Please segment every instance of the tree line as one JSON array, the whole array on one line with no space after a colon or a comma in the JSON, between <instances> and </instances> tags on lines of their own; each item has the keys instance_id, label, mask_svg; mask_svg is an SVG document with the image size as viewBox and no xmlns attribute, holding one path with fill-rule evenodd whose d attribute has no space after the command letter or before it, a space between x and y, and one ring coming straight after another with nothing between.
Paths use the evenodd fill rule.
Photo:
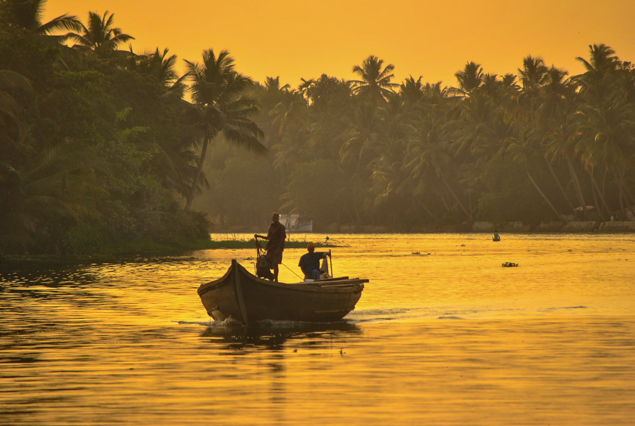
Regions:
<instances>
[{"instance_id":1,"label":"tree line","mask_svg":"<svg viewBox=\"0 0 635 426\"><path fill-rule=\"evenodd\" d=\"M635 205L633 194L635 149L633 111L635 70L606 45L590 45L589 59L579 58L587 72L574 77L536 57L526 57L517 75L489 75L474 61L456 73L457 88L410 77L400 84L394 83L393 66L372 55L353 68L357 80L346 80L326 75L303 81L296 89L281 83L278 77L259 83L238 72L229 51L204 50L201 61L185 60L185 75L176 73L177 58L166 49L140 53L121 47L135 39L114 25L114 14L89 12L86 23L68 13L42 24L43 0L1 0L0 5L0 251L7 253L91 253L135 242L174 245L208 237L210 218L221 229L264 226L271 212L306 212L312 216L319 231L346 226L380 226L404 232L482 220L539 222L575 218L627 218L628 207Z\"/></svg>"},{"instance_id":2,"label":"tree line","mask_svg":"<svg viewBox=\"0 0 635 426\"><path fill-rule=\"evenodd\" d=\"M400 84L394 83L393 66L372 55L352 69L359 79L347 81L326 75L305 81L297 88L281 86L279 78L268 78L250 89L250 94L262 107L254 119L265 133L265 144L271 151L266 160L239 153L222 143L217 146L207 170L212 186L197 202L199 207L214 214L221 226L254 225L274 209L309 213L322 231L349 229L386 229L405 232L440 229L467 229L475 221L511 222L520 221L533 225L551 221L633 219L635 176L635 70L630 62L622 62L608 45L589 45L589 58L577 57L587 71L571 77L564 69L546 65L542 58L527 56L516 74L497 75L484 72L482 65L471 61L455 74L457 87L444 87L441 82L424 84L421 77L408 77Z\"/></svg>"}]
</instances>

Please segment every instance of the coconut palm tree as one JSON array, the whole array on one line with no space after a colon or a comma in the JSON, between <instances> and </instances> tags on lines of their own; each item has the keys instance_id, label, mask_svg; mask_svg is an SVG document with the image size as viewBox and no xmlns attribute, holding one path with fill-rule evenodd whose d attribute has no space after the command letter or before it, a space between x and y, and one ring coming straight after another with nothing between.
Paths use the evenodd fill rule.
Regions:
<instances>
[{"instance_id":1,"label":"coconut palm tree","mask_svg":"<svg viewBox=\"0 0 635 426\"><path fill-rule=\"evenodd\" d=\"M154 52L145 52L142 54L135 57L135 63L134 65L137 72L144 74L150 75L156 79L163 87L168 87L178 80L178 75L175 69L177 59L177 55L169 55L169 49L165 48L161 53L157 47Z\"/></svg>"},{"instance_id":2,"label":"coconut palm tree","mask_svg":"<svg viewBox=\"0 0 635 426\"><path fill-rule=\"evenodd\" d=\"M520 126L522 127L517 137L509 138L507 152L511 154L513 161L519 163L524 169L529 180L541 197L554 213L556 218L561 219L563 217L542 190L530 172L529 162L529 158L533 155L536 148L529 134L530 130L527 126Z\"/></svg>"},{"instance_id":3,"label":"coconut palm tree","mask_svg":"<svg viewBox=\"0 0 635 426\"><path fill-rule=\"evenodd\" d=\"M206 158L207 149L210 141L221 135L228 141L258 154L264 154L268 152L267 148L258 141L264 134L250 118L258 109L253 100L243 95L244 90L253 85L253 81L234 70L234 60L226 50L221 51L217 56L212 48L203 52L203 60L202 64L186 61L188 71L186 75L192 84L190 88L194 104L187 110L185 119L199 130L202 136L201 141L201 151L185 206L185 211L189 209L201 182L203 166Z\"/></svg>"},{"instance_id":4,"label":"coconut palm tree","mask_svg":"<svg viewBox=\"0 0 635 426\"><path fill-rule=\"evenodd\" d=\"M421 75L416 81L411 75L410 77L405 79L405 80L400 86L399 94L407 104L412 105L416 104L423 99L423 90L424 86L421 81L422 77Z\"/></svg>"},{"instance_id":5,"label":"coconut palm tree","mask_svg":"<svg viewBox=\"0 0 635 426\"><path fill-rule=\"evenodd\" d=\"M114 13L109 14L106 10L101 17L97 12L89 12L88 17L88 27L81 23L81 34L75 33L68 33L68 38L76 43L76 46L87 49L92 50L101 56L108 56L117 50L117 46L135 38L127 34L123 33L121 29L113 26L114 20Z\"/></svg>"},{"instance_id":6,"label":"coconut palm tree","mask_svg":"<svg viewBox=\"0 0 635 426\"><path fill-rule=\"evenodd\" d=\"M455 75L459 83L459 88L455 90L459 93L457 94L467 95L479 87L483 81L483 73L481 65L474 62L468 62L462 71L458 71Z\"/></svg>"},{"instance_id":7,"label":"coconut palm tree","mask_svg":"<svg viewBox=\"0 0 635 426\"><path fill-rule=\"evenodd\" d=\"M348 121L348 127L343 137L344 141L339 151L342 163L348 164L352 164L356 174L370 172L366 167L376 156L377 152L381 151L381 132L382 128L378 113L377 108L370 104L361 104L354 109L351 116Z\"/></svg>"},{"instance_id":8,"label":"coconut palm tree","mask_svg":"<svg viewBox=\"0 0 635 426\"><path fill-rule=\"evenodd\" d=\"M281 100L269 111L269 115L273 118L272 125L272 129L277 129L278 134L282 135L287 128L295 126L307 127L309 119L306 102L300 93L294 90L285 89L280 92Z\"/></svg>"},{"instance_id":9,"label":"coconut palm tree","mask_svg":"<svg viewBox=\"0 0 635 426\"><path fill-rule=\"evenodd\" d=\"M395 76L392 73L395 67L391 63L382 68L384 61L375 56L371 55L363 61L361 66L357 65L353 67L353 72L359 76L361 80L352 80L351 83L353 87L353 93L369 101L375 105L385 102L388 95L394 92L394 88L399 84L391 83L391 79Z\"/></svg>"},{"instance_id":10,"label":"coconut palm tree","mask_svg":"<svg viewBox=\"0 0 635 426\"><path fill-rule=\"evenodd\" d=\"M543 59L539 57L535 58L529 55L523 59L523 68L518 68L521 83L524 91L525 89L526 91L539 86L545 74L547 73L548 69L545 65Z\"/></svg>"},{"instance_id":11,"label":"coconut palm tree","mask_svg":"<svg viewBox=\"0 0 635 426\"><path fill-rule=\"evenodd\" d=\"M586 72L572 78L580 86L579 95L579 106L574 118L578 130L576 134L577 140L575 147L587 169L592 170L597 164L611 173L618 188L620 207L635 203L635 199L626 180L626 172L635 166L632 161L635 144L633 137L635 118L635 109L629 95L633 89L631 64L621 62L613 49L606 45L590 45L590 57L588 61L581 57L575 58L585 66ZM602 195L599 186L591 173L592 187Z\"/></svg>"},{"instance_id":12,"label":"coconut palm tree","mask_svg":"<svg viewBox=\"0 0 635 426\"><path fill-rule=\"evenodd\" d=\"M20 74L9 70L0 70L0 144L4 140L8 140L17 137L21 128L19 119L17 118L19 108L14 97L8 92L18 90L28 93L32 93L33 91L30 81Z\"/></svg>"},{"instance_id":13,"label":"coconut palm tree","mask_svg":"<svg viewBox=\"0 0 635 426\"><path fill-rule=\"evenodd\" d=\"M627 103L624 98L620 99L609 100L596 107L586 104L581 105L576 115L578 123L577 129L578 141L576 145L576 151L581 153L582 160L588 169L592 169L598 165L602 165L612 172L620 193L620 197L624 199L628 205L635 204L635 200L625 180L625 172L629 165L629 159L635 156L635 109L631 103Z\"/></svg>"},{"instance_id":14,"label":"coconut palm tree","mask_svg":"<svg viewBox=\"0 0 635 426\"><path fill-rule=\"evenodd\" d=\"M447 195L455 200L456 204L470 222L473 220L471 212L467 210L448 180L450 175L456 176L456 162L448 149L450 134L444 129L443 120L425 117L411 141L406 158L405 167L411 174L412 179L417 182L417 188L415 195L424 191L428 186L432 187L449 212L452 211L451 203L446 200ZM445 194L441 191L440 183L445 187ZM432 181L437 185L430 185Z\"/></svg>"},{"instance_id":15,"label":"coconut palm tree","mask_svg":"<svg viewBox=\"0 0 635 426\"><path fill-rule=\"evenodd\" d=\"M575 118L570 118L564 123L548 132L545 140L547 149L546 154L550 161L561 159L565 162L571 178L571 183L575 191L576 196L584 213L585 218L588 217L587 206L579 179L573 163L576 158L576 135L577 131L575 123L570 122Z\"/></svg>"},{"instance_id":16,"label":"coconut palm tree","mask_svg":"<svg viewBox=\"0 0 635 426\"><path fill-rule=\"evenodd\" d=\"M11 27L16 28L28 34L41 35L50 35L61 30L72 31L80 31L82 27L81 22L73 15L64 14L57 17L46 23L42 23L41 19L46 0L3 0L0 3L0 19ZM56 36L62 41L67 37L65 36Z\"/></svg>"},{"instance_id":17,"label":"coconut palm tree","mask_svg":"<svg viewBox=\"0 0 635 426\"><path fill-rule=\"evenodd\" d=\"M594 45L589 45L590 54L590 58L588 61L581 57L575 58L584 65L586 72L578 77L578 80L582 82L586 85L590 84L594 80L596 81L617 70L620 66L621 62L612 48L604 44Z\"/></svg>"},{"instance_id":18,"label":"coconut palm tree","mask_svg":"<svg viewBox=\"0 0 635 426\"><path fill-rule=\"evenodd\" d=\"M95 202L98 195L105 194L104 190L97 184L94 173L97 155L91 148L67 141L51 149L41 149L31 135L28 128L19 132L20 138L14 140L10 147L0 150L0 238L14 243L26 245L36 233L46 233L47 224L62 219L71 221L89 217L96 218L99 214Z\"/></svg>"}]
</instances>

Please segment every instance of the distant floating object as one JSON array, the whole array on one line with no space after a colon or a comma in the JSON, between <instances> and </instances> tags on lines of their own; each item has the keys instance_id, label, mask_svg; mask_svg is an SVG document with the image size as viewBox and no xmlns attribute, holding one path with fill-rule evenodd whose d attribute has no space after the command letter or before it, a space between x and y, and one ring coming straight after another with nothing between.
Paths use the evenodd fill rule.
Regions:
<instances>
[{"instance_id":1,"label":"distant floating object","mask_svg":"<svg viewBox=\"0 0 635 426\"><path fill-rule=\"evenodd\" d=\"M287 231L292 232L313 232L313 221L306 216L301 214L280 214L279 219L280 223L284 225Z\"/></svg>"},{"instance_id":2,"label":"distant floating object","mask_svg":"<svg viewBox=\"0 0 635 426\"><path fill-rule=\"evenodd\" d=\"M517 267L520 266L516 263L510 262L506 262L501 265L504 267Z\"/></svg>"}]
</instances>

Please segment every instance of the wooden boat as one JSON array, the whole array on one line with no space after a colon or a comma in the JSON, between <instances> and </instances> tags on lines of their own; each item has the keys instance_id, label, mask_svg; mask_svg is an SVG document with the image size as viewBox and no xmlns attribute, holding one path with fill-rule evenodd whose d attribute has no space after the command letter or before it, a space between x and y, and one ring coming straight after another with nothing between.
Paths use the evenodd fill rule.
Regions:
<instances>
[{"instance_id":1,"label":"wooden boat","mask_svg":"<svg viewBox=\"0 0 635 426\"><path fill-rule=\"evenodd\" d=\"M350 278L346 277L291 284L279 283L261 279L250 273L234 259L224 277L199 286L198 293L208 314L218 322L231 318L246 324L264 319L286 321L329 322L340 320L354 308L362 293L366 279Z\"/></svg>"}]
</instances>

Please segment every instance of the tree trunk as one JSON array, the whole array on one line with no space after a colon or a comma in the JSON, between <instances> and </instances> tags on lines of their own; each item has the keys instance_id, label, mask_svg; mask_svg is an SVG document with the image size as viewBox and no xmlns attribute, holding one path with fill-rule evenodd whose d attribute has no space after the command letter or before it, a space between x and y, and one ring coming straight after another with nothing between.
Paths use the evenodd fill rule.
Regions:
<instances>
[{"instance_id":1,"label":"tree trunk","mask_svg":"<svg viewBox=\"0 0 635 426\"><path fill-rule=\"evenodd\" d=\"M605 166L603 177L602 188L602 194L606 194L606 177L608 172L608 168L609 167Z\"/></svg>"},{"instance_id":2,"label":"tree trunk","mask_svg":"<svg viewBox=\"0 0 635 426\"><path fill-rule=\"evenodd\" d=\"M575 214L575 209L568 197L563 187L551 165L551 164L547 159L545 156L545 160L549 169L561 192L564 198L571 209L571 211Z\"/></svg>"},{"instance_id":3,"label":"tree trunk","mask_svg":"<svg viewBox=\"0 0 635 426\"><path fill-rule=\"evenodd\" d=\"M606 202L604 195L600 189L598 184L596 180L594 178L594 174L592 170L590 170L589 173L591 177L592 183L592 185L594 185L596 190L599 195L600 199L605 210L608 215L611 215L611 210Z\"/></svg>"},{"instance_id":4,"label":"tree trunk","mask_svg":"<svg viewBox=\"0 0 635 426\"><path fill-rule=\"evenodd\" d=\"M444 205L444 206L448 212L451 212L452 210L449 206L443 194L439 194L439 196L441 199Z\"/></svg>"},{"instance_id":5,"label":"tree trunk","mask_svg":"<svg viewBox=\"0 0 635 426\"><path fill-rule=\"evenodd\" d=\"M592 169L589 169L589 173L591 178L592 184L592 193L595 205L598 212L602 221L606 221L606 219L600 208L600 204L598 203L598 199L596 193L600 193L599 192L596 187Z\"/></svg>"},{"instance_id":6,"label":"tree trunk","mask_svg":"<svg viewBox=\"0 0 635 426\"><path fill-rule=\"evenodd\" d=\"M628 199L629 205L628 207L635 205L635 198L626 183L625 176L625 167L623 167L619 175L620 177L621 183L623 186L625 190L625 194L627 199Z\"/></svg>"},{"instance_id":7,"label":"tree trunk","mask_svg":"<svg viewBox=\"0 0 635 426\"><path fill-rule=\"evenodd\" d=\"M563 218L557 210L548 199L544 193L541 190L537 184L534 180L529 171L529 169L526 162L525 163L525 167L527 175L530 181L537 191L541 196L543 199L549 206L555 214L558 219L563 219Z\"/></svg>"},{"instance_id":8,"label":"tree trunk","mask_svg":"<svg viewBox=\"0 0 635 426\"><path fill-rule=\"evenodd\" d=\"M362 222L358 207L357 203L355 203L353 207L353 211L354 211L357 223L357 224L361 224Z\"/></svg>"},{"instance_id":9,"label":"tree trunk","mask_svg":"<svg viewBox=\"0 0 635 426\"><path fill-rule=\"evenodd\" d=\"M188 211L190 208L194 198L196 192L197 184L200 178L206 156L206 152L209 144L209 137L204 137L203 144L201 154L193 180L192 185L189 192L184 210Z\"/></svg>"},{"instance_id":10,"label":"tree trunk","mask_svg":"<svg viewBox=\"0 0 635 426\"><path fill-rule=\"evenodd\" d=\"M429 210L425 204L420 201L417 201L417 205L418 204L423 208L425 212L429 214L435 222L439 222L438 218Z\"/></svg>"},{"instance_id":11,"label":"tree trunk","mask_svg":"<svg viewBox=\"0 0 635 426\"><path fill-rule=\"evenodd\" d=\"M623 190L621 184L621 182L616 173L614 167L610 167L612 172L618 188L619 197L618 197L620 205L620 210L624 210L624 204L623 199L624 201Z\"/></svg>"},{"instance_id":12,"label":"tree trunk","mask_svg":"<svg viewBox=\"0 0 635 426\"><path fill-rule=\"evenodd\" d=\"M463 210L470 222L471 223L472 222L472 218L470 214L465 208L458 198L452 190L441 172L439 173L442 179L448 190L453 197L459 205L462 210Z\"/></svg>"},{"instance_id":13,"label":"tree trunk","mask_svg":"<svg viewBox=\"0 0 635 426\"><path fill-rule=\"evenodd\" d=\"M353 214L351 212L350 208L347 206L344 208L350 222L351 223L355 223L355 220Z\"/></svg>"},{"instance_id":14,"label":"tree trunk","mask_svg":"<svg viewBox=\"0 0 635 426\"><path fill-rule=\"evenodd\" d=\"M584 218L588 220L588 213L586 205L586 201L584 199L578 179L570 159L567 156L566 159L567 163L577 196L584 213Z\"/></svg>"}]
</instances>

